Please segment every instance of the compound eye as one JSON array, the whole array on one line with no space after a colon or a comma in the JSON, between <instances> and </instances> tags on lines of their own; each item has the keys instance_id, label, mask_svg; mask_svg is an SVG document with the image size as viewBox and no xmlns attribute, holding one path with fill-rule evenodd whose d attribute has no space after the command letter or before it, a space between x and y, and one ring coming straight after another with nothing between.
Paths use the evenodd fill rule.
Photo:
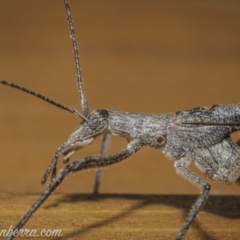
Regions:
<instances>
[{"instance_id":1,"label":"compound eye","mask_svg":"<svg viewBox=\"0 0 240 240\"><path fill-rule=\"evenodd\" d=\"M96 127L98 126L100 122L98 118L97 117L93 117L95 118L90 119L88 123L89 127L92 129L98 128Z\"/></svg>"},{"instance_id":2,"label":"compound eye","mask_svg":"<svg viewBox=\"0 0 240 240\"><path fill-rule=\"evenodd\" d=\"M100 115L104 117L104 118L108 118L109 116L109 114L107 110L105 109L103 109L99 111Z\"/></svg>"}]
</instances>

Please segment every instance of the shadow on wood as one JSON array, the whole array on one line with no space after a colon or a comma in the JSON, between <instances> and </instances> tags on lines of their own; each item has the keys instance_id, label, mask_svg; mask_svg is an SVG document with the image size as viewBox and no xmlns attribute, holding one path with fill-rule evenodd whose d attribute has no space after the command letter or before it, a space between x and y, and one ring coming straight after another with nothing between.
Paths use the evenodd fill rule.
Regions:
<instances>
[{"instance_id":1,"label":"shadow on wood","mask_svg":"<svg viewBox=\"0 0 240 240\"><path fill-rule=\"evenodd\" d=\"M89 194L53 194L43 206L34 215L26 225L27 229L62 229L64 239L150 239L174 239L181 227L187 214L198 195L152 195L130 194L103 194L96 196ZM240 198L237 196L210 196L204 208L194 222L187 234L185 239L204 239L208 240L227 239L238 239L240 232L239 228L240 218ZM16 224L38 196L35 194L24 195L0 194L2 205L1 219L7 219L4 223L6 229L11 224ZM8 203L15 207L15 211L9 211ZM58 238L48 238L51 239L60 239Z\"/></svg>"}]
</instances>

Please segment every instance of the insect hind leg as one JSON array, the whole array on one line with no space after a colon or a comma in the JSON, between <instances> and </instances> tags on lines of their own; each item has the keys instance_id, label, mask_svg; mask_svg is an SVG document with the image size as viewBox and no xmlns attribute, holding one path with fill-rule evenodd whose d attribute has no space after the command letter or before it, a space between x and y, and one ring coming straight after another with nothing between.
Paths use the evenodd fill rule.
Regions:
<instances>
[{"instance_id":1,"label":"insect hind leg","mask_svg":"<svg viewBox=\"0 0 240 240\"><path fill-rule=\"evenodd\" d=\"M230 184L236 181L240 176L240 147L238 142L234 143L230 137L223 139L220 143L219 143L209 148L210 153L211 151L211 155L218 163L218 167L214 173L212 177L215 180L220 182L224 184Z\"/></svg>"},{"instance_id":2,"label":"insect hind leg","mask_svg":"<svg viewBox=\"0 0 240 240\"><path fill-rule=\"evenodd\" d=\"M191 156L185 156L175 162L175 164L176 172L184 178L186 179L192 183L196 186L202 189L202 194L201 194L193 205L183 226L178 234L176 238L176 240L180 240L183 238L187 231L189 227L198 213L205 203L208 197L208 194L210 190L210 184L205 181L192 172L187 168L190 164L192 161Z\"/></svg>"}]
</instances>

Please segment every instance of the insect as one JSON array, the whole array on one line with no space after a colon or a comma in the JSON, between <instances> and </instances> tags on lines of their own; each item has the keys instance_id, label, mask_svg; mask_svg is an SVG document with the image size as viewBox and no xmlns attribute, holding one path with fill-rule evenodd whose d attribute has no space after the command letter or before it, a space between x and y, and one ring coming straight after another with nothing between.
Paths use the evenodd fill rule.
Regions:
<instances>
[{"instance_id":1,"label":"insect","mask_svg":"<svg viewBox=\"0 0 240 240\"><path fill-rule=\"evenodd\" d=\"M105 109L93 111L89 114L88 105L83 90L81 76L80 67L74 32L68 2L64 0L67 11L74 48L75 58L77 68L78 84L83 109L83 113L71 108L65 106L17 85L1 80L1 83L9 86L14 87L39 97L61 108L71 112L80 117L83 121L71 135L68 140L59 147L54 157L42 179L42 183L45 183L48 176L52 171L52 181L40 197L14 229L20 229L28 221L31 216L69 173L79 171L83 169L97 167L102 167L110 165L128 158L137 152L144 146L149 146L160 150L168 157L175 160L176 171L203 191L193 206L185 223L176 239L182 239L195 217L206 200L211 186L192 172L188 170L188 166L194 161L199 168L211 178L220 182L227 184L234 182L238 183L240 174L239 159L240 154L239 143L234 143L229 137L231 133L239 130L240 126L239 114L240 104L216 105L208 108L204 107L195 108L188 111L183 111L175 113L157 114L149 114L126 112ZM104 137L102 152L106 149L107 143L107 134L112 134L126 138L128 140L128 144L126 148L116 154L105 157L86 157L68 164L64 169L57 174L56 168L58 157L63 155L66 164L74 152L91 143L97 137L102 134L106 137ZM8 239L14 238L10 235Z\"/></svg>"}]
</instances>

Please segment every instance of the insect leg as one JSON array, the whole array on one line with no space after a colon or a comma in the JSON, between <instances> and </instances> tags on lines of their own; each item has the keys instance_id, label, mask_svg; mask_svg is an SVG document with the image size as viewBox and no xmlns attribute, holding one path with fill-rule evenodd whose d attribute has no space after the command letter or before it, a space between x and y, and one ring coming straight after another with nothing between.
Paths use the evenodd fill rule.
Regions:
<instances>
[{"instance_id":1,"label":"insect leg","mask_svg":"<svg viewBox=\"0 0 240 240\"><path fill-rule=\"evenodd\" d=\"M42 204L47 198L50 195L69 173L71 173L85 169L93 168L98 167L103 167L114 164L123 160L124 160L139 151L142 146L140 140L134 140L128 144L126 148L119 152L115 154L105 157L101 156L95 157L86 157L75 161L69 164L62 170L59 173L51 182L42 194L31 207L28 211L13 230L6 240L10 240L14 238L16 234L25 224L30 218L33 214Z\"/></svg>"},{"instance_id":2,"label":"insect leg","mask_svg":"<svg viewBox=\"0 0 240 240\"><path fill-rule=\"evenodd\" d=\"M96 172L94 183L93 193L96 194L100 193L99 192L100 182L101 181L102 169L100 168L98 168ZM101 156L105 156L106 154L107 148L109 143L110 135L108 134L104 134L103 137L101 146L100 155Z\"/></svg>"},{"instance_id":3,"label":"insect leg","mask_svg":"<svg viewBox=\"0 0 240 240\"><path fill-rule=\"evenodd\" d=\"M52 160L44 174L41 180L41 184L45 184L46 181L50 173L52 172L52 180L55 177L56 173L56 167L59 156L61 155L65 147L66 143L63 143L57 150Z\"/></svg>"},{"instance_id":4,"label":"insect leg","mask_svg":"<svg viewBox=\"0 0 240 240\"><path fill-rule=\"evenodd\" d=\"M183 226L176 238L176 240L180 240L183 238L189 227L200 210L206 201L208 197L208 194L210 190L210 185L202 179L192 172L187 169L188 165L190 164L192 160L188 155L187 157L180 158L182 159L176 161L175 164L176 172L183 177L198 187L202 189L202 194L201 194L193 205Z\"/></svg>"}]
</instances>

